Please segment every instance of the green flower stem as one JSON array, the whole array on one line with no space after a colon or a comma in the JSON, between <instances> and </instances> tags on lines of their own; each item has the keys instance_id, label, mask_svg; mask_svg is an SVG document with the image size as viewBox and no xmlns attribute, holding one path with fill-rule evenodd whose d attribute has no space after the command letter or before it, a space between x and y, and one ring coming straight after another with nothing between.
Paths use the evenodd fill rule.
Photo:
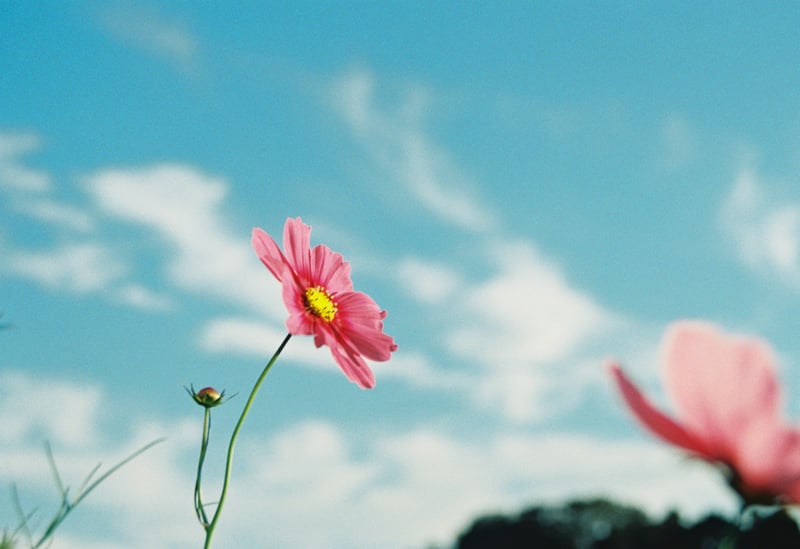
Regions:
<instances>
[{"instance_id":1,"label":"green flower stem","mask_svg":"<svg viewBox=\"0 0 800 549\"><path fill-rule=\"evenodd\" d=\"M256 396L264 380L283 349L291 337L288 333L263 370L256 382L250 394L238 421L233 431L228 448L225 473L220 497L213 517L206 529L206 537L204 549L209 549L211 546L211 540L219 519L226 498L232 467L234 448L240 430Z\"/></svg>"},{"instance_id":2,"label":"green flower stem","mask_svg":"<svg viewBox=\"0 0 800 549\"><path fill-rule=\"evenodd\" d=\"M204 529L208 528L209 523L202 500L201 485L202 470L208 446L210 426L210 418L211 408L206 406L204 415L202 439L198 463L194 497L194 504L197 517Z\"/></svg>"}]
</instances>

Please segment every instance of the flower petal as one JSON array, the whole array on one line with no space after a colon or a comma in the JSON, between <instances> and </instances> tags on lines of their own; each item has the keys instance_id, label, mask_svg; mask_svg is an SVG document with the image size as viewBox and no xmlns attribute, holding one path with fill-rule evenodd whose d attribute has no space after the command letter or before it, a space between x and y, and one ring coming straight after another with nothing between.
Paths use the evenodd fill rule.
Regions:
<instances>
[{"instance_id":1,"label":"flower petal","mask_svg":"<svg viewBox=\"0 0 800 549\"><path fill-rule=\"evenodd\" d=\"M314 320L309 318L309 316L304 312L299 313L291 313L287 319L285 324L290 334L295 335L311 335L315 333Z\"/></svg>"},{"instance_id":2,"label":"flower petal","mask_svg":"<svg viewBox=\"0 0 800 549\"><path fill-rule=\"evenodd\" d=\"M707 459L715 459L709 454L703 441L688 431L684 427L655 408L628 378L617 364L613 363L607 366L623 398L634 415L647 429L657 436L670 443Z\"/></svg>"},{"instance_id":3,"label":"flower petal","mask_svg":"<svg viewBox=\"0 0 800 549\"><path fill-rule=\"evenodd\" d=\"M315 341L318 347L317 338L323 341L331 350L332 355L342 371L350 381L355 383L362 388L373 388L375 384L374 374L360 355L338 334L327 327L317 330Z\"/></svg>"},{"instance_id":4,"label":"flower petal","mask_svg":"<svg viewBox=\"0 0 800 549\"><path fill-rule=\"evenodd\" d=\"M380 310L377 304L366 294L359 292L351 292L342 296L338 302L341 330L343 334L353 345L359 353L372 360L385 361L391 359L391 353L398 349L392 337L382 332L383 326L382 320L385 316L385 312Z\"/></svg>"},{"instance_id":5,"label":"flower petal","mask_svg":"<svg viewBox=\"0 0 800 549\"><path fill-rule=\"evenodd\" d=\"M288 258L289 262L299 279L300 283L307 286L311 284L311 262L310 239L311 227L303 223L300 217L295 218L287 218L284 228L283 241L284 250Z\"/></svg>"},{"instance_id":6,"label":"flower petal","mask_svg":"<svg viewBox=\"0 0 800 549\"><path fill-rule=\"evenodd\" d=\"M776 419L779 411L779 388L774 372L774 358L769 348L758 340L727 335L712 325L700 322L681 322L673 325L667 333L664 346L665 387L675 402L679 420L713 447L713 451L726 460L731 459L736 452L737 440L749 423L764 417Z\"/></svg>"},{"instance_id":7,"label":"flower petal","mask_svg":"<svg viewBox=\"0 0 800 549\"><path fill-rule=\"evenodd\" d=\"M262 262L275 277L279 281L283 281L286 274L286 270L290 268L286 259L274 239L268 234L260 228L253 228L252 233L251 244L257 255Z\"/></svg>"},{"instance_id":8,"label":"flower petal","mask_svg":"<svg viewBox=\"0 0 800 549\"><path fill-rule=\"evenodd\" d=\"M350 327L358 329L382 328L382 320L386 317L385 313L370 296L362 292L354 292L343 293L336 301L341 312L340 318Z\"/></svg>"},{"instance_id":9,"label":"flower petal","mask_svg":"<svg viewBox=\"0 0 800 549\"><path fill-rule=\"evenodd\" d=\"M781 421L776 421L769 418L763 418L751 423L746 431L740 434L738 451L734 465L744 487L754 493L785 494L787 498L795 498L800 495L797 490L800 486L800 431L785 424Z\"/></svg>"},{"instance_id":10,"label":"flower petal","mask_svg":"<svg viewBox=\"0 0 800 549\"><path fill-rule=\"evenodd\" d=\"M312 265L311 278L314 285L322 285L331 295L335 296L340 293L352 291L353 287L351 279L350 263L345 262L341 254L331 251L326 245L318 245L312 251Z\"/></svg>"},{"instance_id":11,"label":"flower petal","mask_svg":"<svg viewBox=\"0 0 800 549\"><path fill-rule=\"evenodd\" d=\"M282 296L287 309L290 315L301 315L306 313L306 307L304 299L304 288L298 285L298 284L293 273L292 276L285 278L282 285Z\"/></svg>"}]
</instances>

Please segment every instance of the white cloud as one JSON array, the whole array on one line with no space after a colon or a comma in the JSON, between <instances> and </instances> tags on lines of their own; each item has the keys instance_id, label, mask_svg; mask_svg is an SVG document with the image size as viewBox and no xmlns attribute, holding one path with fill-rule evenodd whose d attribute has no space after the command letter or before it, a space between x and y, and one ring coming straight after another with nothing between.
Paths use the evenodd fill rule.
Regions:
<instances>
[{"instance_id":1,"label":"white cloud","mask_svg":"<svg viewBox=\"0 0 800 549\"><path fill-rule=\"evenodd\" d=\"M501 429L484 434L473 430L461 436L427 424L377 432L310 418L291 423L265 437L243 436L239 443L228 501L215 541L222 547L280 546L287 549L306 547L324 549L380 547L421 547L428 543L451 541L478 513L520 509L523 505L605 495L643 508L657 515L673 507L695 516L712 508L732 511L734 502L713 469L687 460L651 440L608 440L593 436L553 431L533 432ZM54 549L76 547L82 539L91 547L171 549L196 546L203 537L191 506L200 418L140 422L135 415L118 410L99 387L38 378L14 371L0 373L7 395L0 407L0 444L1 478L17 482L24 503L31 501L31 487L46 488L51 480L39 441L43 433L54 442L55 457L65 483L75 488L99 461L106 468L151 441L166 435L167 439L119 470L91 494L57 534ZM212 444L205 477L205 499L213 501L221 474L223 444ZM103 517L104 532L87 539L86 532L94 532L98 517ZM119 419L127 423L123 430L113 429ZM52 500L45 497L41 508L47 510Z\"/></svg>"},{"instance_id":2,"label":"white cloud","mask_svg":"<svg viewBox=\"0 0 800 549\"><path fill-rule=\"evenodd\" d=\"M461 369L448 369L434 364L430 358L423 353L404 348L401 352L395 353L390 361L371 364L379 381L383 379L399 379L415 387L467 394L473 389L476 382L474 375Z\"/></svg>"},{"instance_id":3,"label":"white cloud","mask_svg":"<svg viewBox=\"0 0 800 549\"><path fill-rule=\"evenodd\" d=\"M0 440L4 445L14 446L20 441L31 437L50 440L57 444L75 447L94 443L99 436L93 422L99 414L103 400L101 392L95 385L81 385L59 380L40 380L28 374L15 371L0 371L0 384L3 388L3 397L0 401ZM3 474L14 473L4 465Z\"/></svg>"},{"instance_id":4,"label":"white cloud","mask_svg":"<svg viewBox=\"0 0 800 549\"><path fill-rule=\"evenodd\" d=\"M28 167L20 161L20 157L39 149L41 145L41 140L39 136L33 133L17 132L19 133L0 132L0 186L19 190L39 192L48 190L52 184L49 174L43 171Z\"/></svg>"},{"instance_id":5,"label":"white cloud","mask_svg":"<svg viewBox=\"0 0 800 549\"><path fill-rule=\"evenodd\" d=\"M88 213L78 208L47 199L34 202L22 203L16 208L20 211L40 220L55 224L60 227L62 227L83 233L89 233L94 227L94 221Z\"/></svg>"},{"instance_id":6,"label":"white cloud","mask_svg":"<svg viewBox=\"0 0 800 549\"><path fill-rule=\"evenodd\" d=\"M795 288L800 288L800 202L782 201L770 197L767 189L757 174L751 169L744 169L739 174L722 206L720 216L722 230L731 239L742 262L755 271L778 279Z\"/></svg>"},{"instance_id":7,"label":"white cloud","mask_svg":"<svg viewBox=\"0 0 800 549\"><path fill-rule=\"evenodd\" d=\"M9 254L6 269L19 276L30 278L47 287L82 293L103 291L126 273L126 267L121 263L103 246L93 243L84 244L65 244L53 250L36 252L26 251L17 251Z\"/></svg>"},{"instance_id":8,"label":"white cloud","mask_svg":"<svg viewBox=\"0 0 800 549\"><path fill-rule=\"evenodd\" d=\"M382 111L376 104L375 82L372 74L365 70L354 70L340 79L333 88L332 94L335 104L374 162L383 169L382 179L389 178L398 182L425 208L442 220L472 232L486 230L495 225L494 216L476 196L473 186L451 161L445 152L430 141L419 126L418 116L424 109L426 93L418 89L404 97L404 103L392 114Z\"/></svg>"},{"instance_id":9,"label":"white cloud","mask_svg":"<svg viewBox=\"0 0 800 549\"><path fill-rule=\"evenodd\" d=\"M161 311L170 310L173 305L172 300L168 295L161 293L157 293L139 284L131 283L122 287L117 290L117 299L126 304L142 310Z\"/></svg>"},{"instance_id":10,"label":"white cloud","mask_svg":"<svg viewBox=\"0 0 800 549\"><path fill-rule=\"evenodd\" d=\"M235 353L247 355L265 361L271 357L287 334L285 328L277 329L261 320L238 318L216 318L208 322L203 329L200 344L206 350L219 353ZM312 338L304 336L294 336L282 353L282 359L298 362L308 366L319 367L336 371L335 364L327 348L318 349L313 346Z\"/></svg>"},{"instance_id":11,"label":"white cloud","mask_svg":"<svg viewBox=\"0 0 800 549\"><path fill-rule=\"evenodd\" d=\"M487 372L485 380L475 386L472 398L486 410L493 410L503 415L508 419L519 422L541 421L557 414L574 405L576 399L573 393L578 387L570 387L568 391L563 391L557 401L552 395L557 394L563 385L568 385L564 381L571 372L560 370L556 365L551 372L547 373L533 363L524 366L496 363L496 371ZM558 377L562 377L559 384Z\"/></svg>"},{"instance_id":12,"label":"white cloud","mask_svg":"<svg viewBox=\"0 0 800 549\"><path fill-rule=\"evenodd\" d=\"M611 441L589 436L558 433L539 434L499 432L479 440L468 440L426 427L372 436L364 449L341 429L318 420L309 420L284 431L251 454L236 487L240 497L230 509L236 520L225 529L234 538L230 545L251 546L256 543L288 547L417 547L449 541L479 513L501 510L516 511L523 506L543 501L558 502L573 498L607 496L643 506L646 512L660 515L674 506L694 516L714 507L731 511L734 503L711 468L695 466L662 447L646 442ZM248 526L266 519L270 522L257 539L248 537ZM303 524L315 524L313 529L303 528Z\"/></svg>"},{"instance_id":13,"label":"white cloud","mask_svg":"<svg viewBox=\"0 0 800 549\"><path fill-rule=\"evenodd\" d=\"M588 296L570 287L565 277L528 242L519 241L492 246L491 252L498 268L497 275L462 291L463 297L461 301L472 325L456 331L449 339L449 347L453 352L463 356L477 357L487 362L525 361L533 363L563 359L583 340L605 328L612 317Z\"/></svg>"},{"instance_id":14,"label":"white cloud","mask_svg":"<svg viewBox=\"0 0 800 549\"><path fill-rule=\"evenodd\" d=\"M459 274L447 265L412 257L408 257L401 260L397 266L396 273L396 281L405 288L409 295L421 302L432 304L441 303L448 299L459 290L463 283Z\"/></svg>"},{"instance_id":15,"label":"white cloud","mask_svg":"<svg viewBox=\"0 0 800 549\"><path fill-rule=\"evenodd\" d=\"M173 248L174 252L167 261L167 273L172 283L184 289L218 297L270 316L274 320L283 320L286 314L282 304L279 285L272 283L271 276L258 260L249 245L249 234L234 234L228 227L222 211L228 186L224 180L210 176L188 166L167 164L132 169L109 169L96 172L85 179L86 189L99 208L108 215L149 228Z\"/></svg>"},{"instance_id":16,"label":"white cloud","mask_svg":"<svg viewBox=\"0 0 800 549\"><path fill-rule=\"evenodd\" d=\"M575 403L575 398L563 397L585 389L581 372L582 356L598 336L608 334L622 322L587 295L570 286L564 275L529 242L517 241L491 246L490 261L498 266L496 274L485 280L461 289L462 296L453 314L458 320L446 336L447 350L459 358L481 364L482 382L474 385L474 397L488 408L501 410L507 417L516 421L528 421L542 418Z\"/></svg>"},{"instance_id":17,"label":"white cloud","mask_svg":"<svg viewBox=\"0 0 800 549\"><path fill-rule=\"evenodd\" d=\"M286 512L301 514L312 509L321 512L356 496L374 481L379 465L375 464L359 463L352 458L348 442L340 431L332 424L318 420L309 420L295 425L289 430L281 432L274 436L267 447L257 454L251 454L252 458L243 465L257 482L265 488L264 494L279 494L289 490L294 497L286 501ZM265 466L262 456L269 456L270 466ZM332 469L336 471L335 476L327 473Z\"/></svg>"},{"instance_id":18,"label":"white cloud","mask_svg":"<svg viewBox=\"0 0 800 549\"><path fill-rule=\"evenodd\" d=\"M191 68L195 62L199 49L199 41L189 28L185 21L166 17L160 12L154 9L146 9L125 4L107 8L100 15L100 22L107 31L122 41L132 46L175 62L184 69Z\"/></svg>"},{"instance_id":19,"label":"white cloud","mask_svg":"<svg viewBox=\"0 0 800 549\"><path fill-rule=\"evenodd\" d=\"M208 350L223 353L232 351L260 357L270 356L276 349L286 334L279 331L262 321L240 318L217 318L206 324L201 339L201 345Z\"/></svg>"}]
</instances>

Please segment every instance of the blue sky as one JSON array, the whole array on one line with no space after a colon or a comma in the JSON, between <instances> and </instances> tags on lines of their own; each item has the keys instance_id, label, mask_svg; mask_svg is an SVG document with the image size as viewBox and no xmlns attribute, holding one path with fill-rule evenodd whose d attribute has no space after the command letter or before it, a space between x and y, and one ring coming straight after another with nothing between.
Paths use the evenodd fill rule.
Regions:
<instances>
[{"instance_id":1,"label":"blue sky","mask_svg":"<svg viewBox=\"0 0 800 549\"><path fill-rule=\"evenodd\" d=\"M54 548L197 548L202 536L192 511L193 474L202 416L182 388L210 385L245 394L284 334L280 288L248 246L254 225L279 238L286 217L300 216L313 227L312 242L327 244L351 262L355 284L389 312L385 327L401 347L389 363L375 365L377 388L364 392L344 379L326 349L315 349L309 338L294 338L263 388L239 443L229 503L218 531L220 547L420 547L453 539L475 514L600 494L641 506L655 516L674 506L691 515L735 506L712 471L687 461L642 433L623 410L604 373L604 360L615 355L659 400L658 347L663 328L678 318L701 318L770 340L780 357L789 413L797 414L800 259L800 12L791 4L669 3L481 3L473 2L231 3L47 2L4 4L0 21L0 308L13 329L0 332L0 473L2 526L13 524L10 484L16 481L24 504L48 517L54 498L42 443L50 440L65 478L75 487L98 461L109 465L155 437L168 438L94 492L58 534ZM208 494L221 476L224 445L245 397L241 395L214 412Z\"/></svg>"}]
</instances>

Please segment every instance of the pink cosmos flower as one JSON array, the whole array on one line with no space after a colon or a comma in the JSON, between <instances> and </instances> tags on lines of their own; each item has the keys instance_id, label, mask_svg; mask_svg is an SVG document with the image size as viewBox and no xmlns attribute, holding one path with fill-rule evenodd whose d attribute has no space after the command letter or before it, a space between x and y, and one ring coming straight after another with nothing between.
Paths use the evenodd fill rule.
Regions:
<instances>
[{"instance_id":1,"label":"pink cosmos flower","mask_svg":"<svg viewBox=\"0 0 800 549\"><path fill-rule=\"evenodd\" d=\"M627 405L638 420L655 435L699 458L720 466L732 488L738 493L744 503L800 503L800 430L787 425L780 416L781 395L774 369L775 359L769 346L760 340L726 334L711 324L685 321L676 323L667 330L663 345L664 385L676 411L674 419L655 408L614 362L610 366L610 372Z\"/></svg>"},{"instance_id":2,"label":"pink cosmos flower","mask_svg":"<svg viewBox=\"0 0 800 549\"><path fill-rule=\"evenodd\" d=\"M286 220L283 238L284 255L273 238L259 228L252 229L252 246L263 263L283 286L283 298L290 315L285 324L292 335L313 335L316 347L327 345L331 350L333 357L347 377L362 388L372 388L375 383L374 375L364 359L386 361L397 348L393 338L383 332L383 319L387 316L367 294L354 291L350 277L350 266L341 255L332 251L325 245L310 246L310 227L299 218Z\"/></svg>"}]
</instances>

